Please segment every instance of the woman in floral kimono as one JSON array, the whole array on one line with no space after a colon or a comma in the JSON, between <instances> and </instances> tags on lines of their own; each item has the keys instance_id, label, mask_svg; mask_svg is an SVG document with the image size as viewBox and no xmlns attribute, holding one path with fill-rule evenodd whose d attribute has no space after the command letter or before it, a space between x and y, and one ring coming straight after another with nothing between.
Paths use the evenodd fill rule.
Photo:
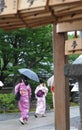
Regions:
<instances>
[{"instance_id":1,"label":"woman in floral kimono","mask_svg":"<svg viewBox=\"0 0 82 130\"><path fill-rule=\"evenodd\" d=\"M40 85L36 87L38 88L35 89L35 96L37 100L36 109L35 116L37 119L38 115L41 115L43 117L47 116L45 115L46 107L46 96L48 92L48 88L46 86L43 82L43 81L40 80Z\"/></svg>"},{"instance_id":2,"label":"woman in floral kimono","mask_svg":"<svg viewBox=\"0 0 82 130\"><path fill-rule=\"evenodd\" d=\"M31 88L29 84L28 83L25 78L27 77L24 77L21 82L16 85L15 88L15 95L17 92L19 88L20 90L20 96L21 94L20 99L18 103L21 114L21 116L19 120L21 123L21 124L25 125L23 124L28 121L29 117L30 101L31 96L32 92L31 94Z\"/></svg>"}]
</instances>

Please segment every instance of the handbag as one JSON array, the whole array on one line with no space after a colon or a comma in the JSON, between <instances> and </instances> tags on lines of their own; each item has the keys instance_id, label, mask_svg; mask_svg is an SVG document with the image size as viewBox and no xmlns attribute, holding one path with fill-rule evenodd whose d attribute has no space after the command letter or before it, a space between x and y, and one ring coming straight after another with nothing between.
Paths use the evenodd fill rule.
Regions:
<instances>
[{"instance_id":1,"label":"handbag","mask_svg":"<svg viewBox=\"0 0 82 130\"><path fill-rule=\"evenodd\" d=\"M21 97L20 92L20 86L16 94L15 95L15 100L19 101L20 99L20 95Z\"/></svg>"}]
</instances>

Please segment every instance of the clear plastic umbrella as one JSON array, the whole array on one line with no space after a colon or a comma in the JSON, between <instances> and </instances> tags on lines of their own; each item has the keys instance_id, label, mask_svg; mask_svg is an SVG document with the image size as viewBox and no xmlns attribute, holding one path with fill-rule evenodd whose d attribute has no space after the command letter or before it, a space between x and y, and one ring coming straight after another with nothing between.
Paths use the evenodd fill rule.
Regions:
<instances>
[{"instance_id":1,"label":"clear plastic umbrella","mask_svg":"<svg viewBox=\"0 0 82 130\"><path fill-rule=\"evenodd\" d=\"M3 82L1 81L0 80L0 85L1 87L4 86Z\"/></svg>"},{"instance_id":2,"label":"clear plastic umbrella","mask_svg":"<svg viewBox=\"0 0 82 130\"><path fill-rule=\"evenodd\" d=\"M47 85L50 86L54 86L54 75L50 77L47 81Z\"/></svg>"},{"instance_id":3,"label":"clear plastic umbrella","mask_svg":"<svg viewBox=\"0 0 82 130\"><path fill-rule=\"evenodd\" d=\"M22 68L17 70L19 71L19 72L30 79L31 79L35 81L39 82L39 79L37 74L33 71L30 69Z\"/></svg>"},{"instance_id":4,"label":"clear plastic umbrella","mask_svg":"<svg viewBox=\"0 0 82 130\"><path fill-rule=\"evenodd\" d=\"M82 64L82 55L81 55L71 64Z\"/></svg>"},{"instance_id":5,"label":"clear plastic umbrella","mask_svg":"<svg viewBox=\"0 0 82 130\"><path fill-rule=\"evenodd\" d=\"M71 92L75 92L79 91L79 85L77 81L74 85L74 86L71 91Z\"/></svg>"}]
</instances>

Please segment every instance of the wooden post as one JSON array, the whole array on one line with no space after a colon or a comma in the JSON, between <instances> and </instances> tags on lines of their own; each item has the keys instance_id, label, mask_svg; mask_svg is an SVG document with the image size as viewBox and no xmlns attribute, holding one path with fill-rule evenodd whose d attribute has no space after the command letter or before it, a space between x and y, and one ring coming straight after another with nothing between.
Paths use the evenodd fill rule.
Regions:
<instances>
[{"instance_id":1,"label":"wooden post","mask_svg":"<svg viewBox=\"0 0 82 130\"><path fill-rule=\"evenodd\" d=\"M64 65L66 61L65 52L65 41L66 37L65 33L56 33L56 26L54 23L53 27L54 31L53 29L53 36L54 34L53 38L54 42L53 40L53 45L54 61L54 66L55 70L54 68L55 82L55 130L68 130L70 129L69 120L69 87L68 82L66 77L65 79L64 72Z\"/></svg>"}]
</instances>

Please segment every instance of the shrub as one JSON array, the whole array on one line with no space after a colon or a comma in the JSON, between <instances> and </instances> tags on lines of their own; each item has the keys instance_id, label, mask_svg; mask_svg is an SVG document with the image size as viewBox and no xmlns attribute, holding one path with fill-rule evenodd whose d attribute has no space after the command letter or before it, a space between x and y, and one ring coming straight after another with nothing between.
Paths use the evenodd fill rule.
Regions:
<instances>
[{"instance_id":1,"label":"shrub","mask_svg":"<svg viewBox=\"0 0 82 130\"><path fill-rule=\"evenodd\" d=\"M53 105L52 94L51 92L48 92L46 99L47 105L51 106L49 107L52 108L53 108Z\"/></svg>"}]
</instances>

